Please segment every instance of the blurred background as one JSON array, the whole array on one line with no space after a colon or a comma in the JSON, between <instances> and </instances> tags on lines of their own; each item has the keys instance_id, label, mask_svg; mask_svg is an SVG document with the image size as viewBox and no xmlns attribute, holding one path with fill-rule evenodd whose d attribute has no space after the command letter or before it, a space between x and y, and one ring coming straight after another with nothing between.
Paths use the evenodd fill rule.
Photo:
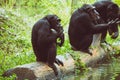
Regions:
<instances>
[{"instance_id":1,"label":"blurred background","mask_svg":"<svg viewBox=\"0 0 120 80\"><path fill-rule=\"evenodd\" d=\"M33 26L36 21L48 14L54 14L58 15L61 20L61 24L62 24L64 28L64 32L66 36L65 38L65 42L63 47L58 47L57 52L57 54L63 54L72 52L69 42L67 34L68 24L69 26L69 20L73 11L80 7L85 3L92 4L96 1L101 1L99 0L0 0L0 80L14 80L14 75L8 78L3 78L1 75L2 73L8 69L9 69L18 65L27 64L25 63L35 62L35 56L34 56L31 44L31 31ZM115 42L119 42L120 38L119 36L117 39L113 40L108 36L107 37L107 41L112 44ZM118 0L111 0L114 2L120 6L120 1Z\"/></svg>"}]
</instances>

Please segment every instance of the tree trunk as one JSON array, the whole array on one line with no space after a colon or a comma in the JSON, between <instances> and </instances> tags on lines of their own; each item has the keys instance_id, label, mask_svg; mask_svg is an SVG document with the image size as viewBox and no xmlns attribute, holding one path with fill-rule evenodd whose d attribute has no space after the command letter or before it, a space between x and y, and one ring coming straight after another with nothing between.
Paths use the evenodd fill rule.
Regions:
<instances>
[{"instance_id":1,"label":"tree trunk","mask_svg":"<svg viewBox=\"0 0 120 80\"><path fill-rule=\"evenodd\" d=\"M64 66L57 66L56 64L59 74L60 75L56 76L55 75L52 69L45 64L46 63L39 62L35 62L23 65L18 66L14 68L10 69L5 72L4 72L3 76L7 76L7 77L13 74L16 74L17 76L17 80L22 80L26 79L33 80L49 80L62 78L67 75L71 75L70 74L74 75L75 69L76 67L75 62L76 62L72 56L69 54L73 54L78 55L79 53L81 61L88 66L93 66L99 62L103 62L103 59L107 57L108 57L108 53L111 51L107 51L108 49L108 48L109 47L105 46L106 48L101 48L100 46L96 48L93 48L95 49L91 52L93 52L93 54L91 57L89 54L80 52L81 51L73 51L75 52L68 54L70 53L66 53L63 57L63 55L58 55L57 58L58 58L64 62ZM110 50L112 51L112 49L109 49Z\"/></svg>"}]
</instances>

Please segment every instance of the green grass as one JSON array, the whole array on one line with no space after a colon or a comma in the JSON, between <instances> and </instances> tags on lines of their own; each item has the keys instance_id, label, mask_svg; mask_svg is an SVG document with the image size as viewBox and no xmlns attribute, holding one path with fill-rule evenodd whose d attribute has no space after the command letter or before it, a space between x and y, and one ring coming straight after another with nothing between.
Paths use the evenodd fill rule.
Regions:
<instances>
[{"instance_id":1,"label":"green grass","mask_svg":"<svg viewBox=\"0 0 120 80\"><path fill-rule=\"evenodd\" d=\"M61 19L62 20L61 24L62 24L64 28L65 38L65 42L63 46L61 47L57 47L57 54L63 54L72 52L69 42L67 32L69 21L71 14L75 9L81 6L81 4L86 3L93 3L94 0L80 0L76 2L78 3L71 4L72 0L7 0L4 2L6 0L1 0L3 1L0 1L0 6L3 8L0 8L0 60L0 74L1 74L8 69L9 69L18 65L26 64L27 63L34 62L35 60L35 56L34 56L31 44L31 29L35 22L44 16L48 14L54 14L58 15ZM0 80L13 80L15 76L8 78L4 78L0 76ZM109 38L107 39L111 42L114 42ZM74 5L74 7L71 7L71 5ZM119 40L119 38L116 39Z\"/></svg>"}]
</instances>

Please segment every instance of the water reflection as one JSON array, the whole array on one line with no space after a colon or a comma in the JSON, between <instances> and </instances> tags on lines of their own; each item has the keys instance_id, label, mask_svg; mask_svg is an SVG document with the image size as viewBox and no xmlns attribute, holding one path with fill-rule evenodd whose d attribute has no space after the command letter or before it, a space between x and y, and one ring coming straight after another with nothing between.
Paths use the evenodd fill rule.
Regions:
<instances>
[{"instance_id":1,"label":"water reflection","mask_svg":"<svg viewBox=\"0 0 120 80\"><path fill-rule=\"evenodd\" d=\"M71 76L73 75L65 77L63 80L120 80L120 59L114 59L108 64L100 64L96 65L97 67L92 68L87 72L85 72L81 74L76 76Z\"/></svg>"}]
</instances>

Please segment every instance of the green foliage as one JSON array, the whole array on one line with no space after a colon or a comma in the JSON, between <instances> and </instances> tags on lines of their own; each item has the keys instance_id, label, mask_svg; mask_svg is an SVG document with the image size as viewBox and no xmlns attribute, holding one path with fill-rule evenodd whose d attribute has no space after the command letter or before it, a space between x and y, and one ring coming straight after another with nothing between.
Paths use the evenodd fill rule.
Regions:
<instances>
[{"instance_id":1,"label":"green foliage","mask_svg":"<svg viewBox=\"0 0 120 80\"><path fill-rule=\"evenodd\" d=\"M114 2L120 6L120 1L118 0L114 0Z\"/></svg>"},{"instance_id":2,"label":"green foliage","mask_svg":"<svg viewBox=\"0 0 120 80\"><path fill-rule=\"evenodd\" d=\"M120 47L119 49L120 41L119 43L120 38L119 35L116 39L112 39L107 33L107 36L106 41L111 44L114 49L113 53L112 51L112 56L114 55L117 56L115 55L120 55ZM119 29L120 31L120 28Z\"/></svg>"},{"instance_id":3,"label":"green foliage","mask_svg":"<svg viewBox=\"0 0 120 80\"><path fill-rule=\"evenodd\" d=\"M55 14L59 16L62 21L62 24L64 28L65 38L65 42L63 46L61 47L57 47L57 53L60 54L68 53L73 53L71 49L71 47L69 43L67 32L69 21L71 14L75 9L80 7L82 3L91 3L95 0L81 0L74 3L76 4L72 4L74 0L1 0L0 2L0 6L3 8L0 8L0 60L0 74L1 74L8 69L9 69L18 65L20 65L28 63L35 61L35 57L32 50L31 41L31 30L34 23L38 20L44 16L48 14ZM76 72L78 72L86 70L86 66L82 63L78 56L76 56L76 66L78 66ZM14 75L9 78L4 78L0 76L0 80L13 80L15 77L15 75ZM109 37L106 39L112 43L111 39ZM118 3L120 2L116 0L117 4ZM116 39L119 40L119 39L120 38Z\"/></svg>"},{"instance_id":4,"label":"green foliage","mask_svg":"<svg viewBox=\"0 0 120 80\"><path fill-rule=\"evenodd\" d=\"M65 36L65 41L62 47L57 46L57 53L60 54L69 53L67 52L71 53L72 52L70 43L69 42L68 36L66 35ZM68 33L64 33L66 34Z\"/></svg>"},{"instance_id":5,"label":"green foliage","mask_svg":"<svg viewBox=\"0 0 120 80\"><path fill-rule=\"evenodd\" d=\"M30 35L28 35L28 33L31 34L31 31L29 26L28 28L25 22L24 24L23 18L20 16L19 16L11 11L6 10L2 8L0 8L0 60L1 58L0 63L0 74L1 74L8 69L16 66L19 65L27 63L34 61L35 61L35 58L32 52L31 44L30 39ZM10 77L12 78L4 78L0 77L0 80L13 80L14 76Z\"/></svg>"},{"instance_id":6,"label":"green foliage","mask_svg":"<svg viewBox=\"0 0 120 80\"><path fill-rule=\"evenodd\" d=\"M75 61L76 69L75 70L75 74L80 74L86 71L88 71L88 69L86 65L81 61L80 57L80 53L78 52L79 53L75 52L72 52L71 54Z\"/></svg>"}]
</instances>

